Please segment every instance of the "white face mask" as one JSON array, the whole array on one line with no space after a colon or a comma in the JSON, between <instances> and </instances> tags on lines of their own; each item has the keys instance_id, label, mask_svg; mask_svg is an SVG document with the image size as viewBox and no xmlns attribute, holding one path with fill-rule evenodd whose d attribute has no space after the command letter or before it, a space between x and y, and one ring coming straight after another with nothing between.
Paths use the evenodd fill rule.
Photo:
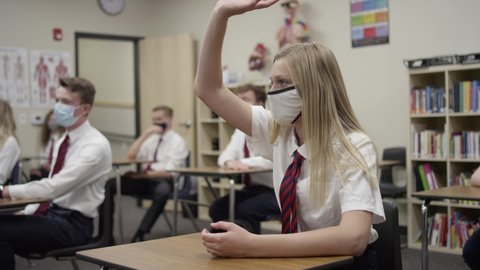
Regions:
<instances>
[{"instance_id":1,"label":"white face mask","mask_svg":"<svg viewBox=\"0 0 480 270\"><path fill-rule=\"evenodd\" d=\"M301 113L302 105L301 99L295 86L291 86L286 88L278 90L268 92L267 94L271 109L272 116L275 121L282 125L286 125L293 124L293 122L297 120Z\"/></svg>"}]
</instances>

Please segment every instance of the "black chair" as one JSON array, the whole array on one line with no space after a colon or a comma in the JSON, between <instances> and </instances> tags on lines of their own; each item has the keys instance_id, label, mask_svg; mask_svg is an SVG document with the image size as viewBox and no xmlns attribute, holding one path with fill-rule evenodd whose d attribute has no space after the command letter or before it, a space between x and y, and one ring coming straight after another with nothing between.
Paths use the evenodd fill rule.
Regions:
<instances>
[{"instance_id":1,"label":"black chair","mask_svg":"<svg viewBox=\"0 0 480 270\"><path fill-rule=\"evenodd\" d=\"M400 236L398 218L398 209L395 203L384 200L383 205L385 213L386 221L382 223L373 225L373 227L378 233L379 237L372 245L372 246L376 253L377 261L377 270L402 270L402 262L401 253Z\"/></svg>"},{"instance_id":2,"label":"black chair","mask_svg":"<svg viewBox=\"0 0 480 270\"><path fill-rule=\"evenodd\" d=\"M19 161L17 161L11 172L10 176L5 183L5 184L14 185L19 184L20 178L19 179L20 173L20 166Z\"/></svg>"},{"instance_id":3,"label":"black chair","mask_svg":"<svg viewBox=\"0 0 480 270\"><path fill-rule=\"evenodd\" d=\"M89 242L83 245L59 249L50 251L44 254L31 253L29 254L19 254L22 258L39 260L49 257L59 260L70 260L74 269L79 269L79 268L75 260L76 259L75 254L79 251L104 247L114 244L113 232L114 216L114 194L115 178L107 181L105 188L105 198L103 203L99 207L99 213L98 232L96 236L92 238Z\"/></svg>"},{"instance_id":4,"label":"black chair","mask_svg":"<svg viewBox=\"0 0 480 270\"><path fill-rule=\"evenodd\" d=\"M402 179L404 180L401 186L396 185L394 180L395 176L399 174L398 172L405 172L406 160L406 152L405 147L393 147L391 148L386 148L383 150L382 157L383 160L391 160L400 161L400 164L396 165L386 166L381 169L380 182L379 181L381 195L384 197L395 198L404 196L406 193L406 179ZM406 175L403 176L406 178Z\"/></svg>"}]
</instances>

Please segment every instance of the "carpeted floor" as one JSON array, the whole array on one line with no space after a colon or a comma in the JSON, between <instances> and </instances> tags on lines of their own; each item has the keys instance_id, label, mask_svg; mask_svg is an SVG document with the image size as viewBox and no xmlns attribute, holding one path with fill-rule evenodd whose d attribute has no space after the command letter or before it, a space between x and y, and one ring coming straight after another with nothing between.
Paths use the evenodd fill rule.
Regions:
<instances>
[{"instance_id":1,"label":"carpeted floor","mask_svg":"<svg viewBox=\"0 0 480 270\"><path fill-rule=\"evenodd\" d=\"M145 210L136 206L136 201L129 197L122 197L123 228L124 226L125 241L129 241L132 237ZM429 269L440 270L468 270L469 268L465 265L461 256L434 252L429 252ZM16 269L20 270L27 269L32 270L73 269L72 265L67 261L57 261L53 259L48 259L37 261L28 261L22 258L17 257L16 262L17 266ZM420 250L405 248L402 251L402 261L404 270L421 270L421 259ZM170 232L163 217L160 217L152 230L151 234L147 235L146 240L161 238L170 236ZM184 234L196 231L188 219L180 217L179 222L178 234ZM83 261L77 260L80 269L88 270L92 269L99 270L98 266ZM116 243L120 242L117 223L115 223L115 233ZM199 227L207 227L210 222L202 221L198 221ZM171 213L167 213L171 220Z\"/></svg>"}]
</instances>

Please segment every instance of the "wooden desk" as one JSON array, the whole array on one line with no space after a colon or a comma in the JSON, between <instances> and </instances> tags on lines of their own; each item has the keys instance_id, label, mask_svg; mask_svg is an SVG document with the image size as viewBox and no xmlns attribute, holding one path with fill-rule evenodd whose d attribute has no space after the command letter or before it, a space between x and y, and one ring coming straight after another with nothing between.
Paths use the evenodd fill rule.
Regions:
<instances>
[{"instance_id":1,"label":"wooden desk","mask_svg":"<svg viewBox=\"0 0 480 270\"><path fill-rule=\"evenodd\" d=\"M412 197L416 197L423 200L422 209L423 218L422 245L422 270L428 270L428 238L427 234L428 220L428 207L431 201L434 200L452 199L453 200L465 200L480 201L480 188L476 187L468 186L452 186L426 191L416 192L411 195Z\"/></svg>"},{"instance_id":2,"label":"wooden desk","mask_svg":"<svg viewBox=\"0 0 480 270\"><path fill-rule=\"evenodd\" d=\"M121 207L122 207L121 200L122 193L121 192L121 177L120 168L121 166L125 166L141 164L152 162L153 161L147 160L135 160L125 159L123 160L116 160L112 162L112 166L116 176L116 197L118 225L119 230L120 240L123 244L124 241L123 226L122 212Z\"/></svg>"},{"instance_id":3,"label":"wooden desk","mask_svg":"<svg viewBox=\"0 0 480 270\"><path fill-rule=\"evenodd\" d=\"M9 199L0 199L0 211L7 210L17 210L29 204L45 202L49 200L41 199L19 199L15 200Z\"/></svg>"},{"instance_id":4,"label":"wooden desk","mask_svg":"<svg viewBox=\"0 0 480 270\"><path fill-rule=\"evenodd\" d=\"M180 269L191 269L202 270L213 269L217 270L228 269L243 269L247 270L254 269L264 270L277 269L281 270L294 269L332 269L353 263L352 256L317 257L295 258L242 258L238 259L226 258L217 258L207 253L204 246L203 246L200 233L179 236L110 247L77 252L77 258L93 263L117 269L157 269L161 270Z\"/></svg>"},{"instance_id":5,"label":"wooden desk","mask_svg":"<svg viewBox=\"0 0 480 270\"><path fill-rule=\"evenodd\" d=\"M174 187L173 191L174 207L174 217L172 234L176 236L177 224L177 217L178 213L177 209L178 195L178 184L180 177L185 176L203 176L205 179L210 190L216 199L218 196L214 190L208 178L209 177L225 177L229 178L229 220L233 222L234 221L235 191L235 178L241 176L245 174L250 174L270 172L272 171L271 169L259 168L250 168L246 170L235 170L222 167L190 167L188 168L181 168L173 170L166 170L169 172L178 174L178 176L174 178Z\"/></svg>"}]
</instances>

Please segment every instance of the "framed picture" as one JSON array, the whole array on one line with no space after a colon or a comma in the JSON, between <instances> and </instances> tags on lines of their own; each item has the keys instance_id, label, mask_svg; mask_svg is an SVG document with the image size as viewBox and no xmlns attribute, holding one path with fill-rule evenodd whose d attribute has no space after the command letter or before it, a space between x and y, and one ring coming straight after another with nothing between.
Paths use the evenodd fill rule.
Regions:
<instances>
[{"instance_id":1,"label":"framed picture","mask_svg":"<svg viewBox=\"0 0 480 270\"><path fill-rule=\"evenodd\" d=\"M358 47L381 44L389 44L389 23L388 0L350 0L351 18L351 28L352 46L353 48Z\"/></svg>"}]
</instances>

